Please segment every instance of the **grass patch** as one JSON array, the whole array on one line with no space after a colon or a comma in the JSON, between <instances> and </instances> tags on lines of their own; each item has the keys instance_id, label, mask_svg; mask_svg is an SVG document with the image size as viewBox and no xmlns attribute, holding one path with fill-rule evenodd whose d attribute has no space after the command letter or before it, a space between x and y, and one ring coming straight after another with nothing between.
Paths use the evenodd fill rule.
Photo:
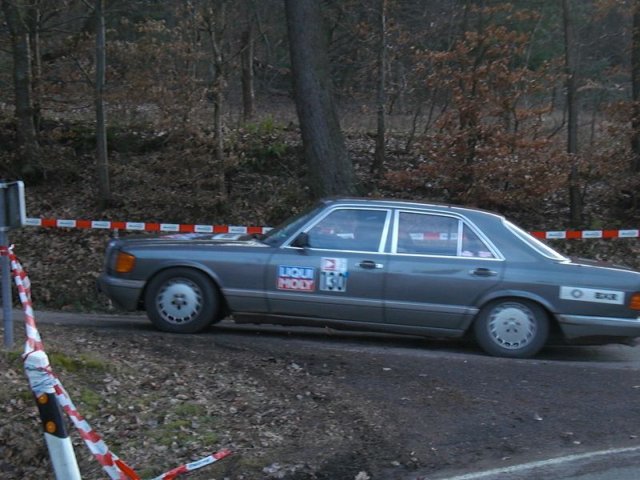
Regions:
<instances>
[{"instance_id":1,"label":"grass patch","mask_svg":"<svg viewBox=\"0 0 640 480\"><path fill-rule=\"evenodd\" d=\"M181 417L186 416L197 417L202 416L206 414L206 409L202 405L190 403L185 403L177 406L174 411L175 415Z\"/></svg>"},{"instance_id":2,"label":"grass patch","mask_svg":"<svg viewBox=\"0 0 640 480\"><path fill-rule=\"evenodd\" d=\"M7 351L1 353L6 356L8 363L17 365L23 363L22 356L22 352L18 351Z\"/></svg>"},{"instance_id":3,"label":"grass patch","mask_svg":"<svg viewBox=\"0 0 640 480\"><path fill-rule=\"evenodd\" d=\"M154 441L161 445L167 446L171 446L174 442L181 445L192 441L196 441L200 444L215 445L220 438L216 432L220 427L218 418L207 413L205 406L192 403L184 403L176 406L167 416L167 420L156 429L153 432Z\"/></svg>"},{"instance_id":4,"label":"grass patch","mask_svg":"<svg viewBox=\"0 0 640 480\"><path fill-rule=\"evenodd\" d=\"M103 372L107 370L107 364L102 360L86 354L81 354L76 357L59 352L53 352L48 354L50 362L53 367L59 367L69 372L73 372L75 373L84 371Z\"/></svg>"},{"instance_id":5,"label":"grass patch","mask_svg":"<svg viewBox=\"0 0 640 480\"><path fill-rule=\"evenodd\" d=\"M89 388L83 388L80 392L79 399L85 408L91 413L95 413L99 412L102 405L104 403L103 396L99 394L93 390Z\"/></svg>"}]
</instances>

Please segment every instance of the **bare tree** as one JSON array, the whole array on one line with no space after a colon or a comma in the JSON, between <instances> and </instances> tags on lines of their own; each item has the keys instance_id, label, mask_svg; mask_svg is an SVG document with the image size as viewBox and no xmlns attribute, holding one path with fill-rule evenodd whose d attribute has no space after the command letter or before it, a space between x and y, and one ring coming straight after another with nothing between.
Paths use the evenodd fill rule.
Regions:
<instances>
[{"instance_id":1,"label":"bare tree","mask_svg":"<svg viewBox=\"0 0 640 480\"><path fill-rule=\"evenodd\" d=\"M379 175L382 171L384 167L385 155L386 133L385 118L386 94L387 43L386 40L386 32L387 0L379 0L378 17L378 60L377 58L378 70L377 101L377 125L376 146L372 171Z\"/></svg>"},{"instance_id":2,"label":"bare tree","mask_svg":"<svg viewBox=\"0 0 640 480\"><path fill-rule=\"evenodd\" d=\"M241 33L241 74L243 107L243 118L245 122L250 121L255 114L254 67L253 69L255 34L254 18L255 16L255 6L253 0L247 4L247 17L245 30Z\"/></svg>"},{"instance_id":3,"label":"bare tree","mask_svg":"<svg viewBox=\"0 0 640 480\"><path fill-rule=\"evenodd\" d=\"M631 140L632 154L632 160L631 169L633 172L640 173L640 0L634 0L633 4L632 45L631 49L632 83L632 99L633 103L632 114L632 136Z\"/></svg>"},{"instance_id":4,"label":"bare tree","mask_svg":"<svg viewBox=\"0 0 640 480\"><path fill-rule=\"evenodd\" d=\"M567 106L568 114L567 139L567 152L570 158L571 164L569 178L569 195L570 221L573 226L581 225L583 214L582 195L580 187L578 164L578 121L577 98L577 65L575 52L576 46L573 20L570 0L563 0L563 16L565 59Z\"/></svg>"},{"instance_id":5,"label":"bare tree","mask_svg":"<svg viewBox=\"0 0 640 480\"><path fill-rule=\"evenodd\" d=\"M28 8L27 13L30 47L32 71L32 79L31 83L32 105L34 121L34 126L37 133L40 129L41 119L42 83L42 63L40 33L41 27L41 11L40 6L41 0L32 0Z\"/></svg>"},{"instance_id":6,"label":"bare tree","mask_svg":"<svg viewBox=\"0 0 640 480\"><path fill-rule=\"evenodd\" d=\"M328 55L327 39L319 0L285 0L285 6L296 106L302 135L305 157L309 171L310 189L316 197L343 194L350 194L354 192L354 176L352 163L347 152L334 103Z\"/></svg>"},{"instance_id":7,"label":"bare tree","mask_svg":"<svg viewBox=\"0 0 640 480\"><path fill-rule=\"evenodd\" d=\"M224 181L225 175L224 141L223 134L223 120L222 116L224 100L224 90L226 82L225 71L225 65L222 45L223 41L226 18L226 0L219 1L211 0L205 9L203 17L206 33L209 43L210 60L209 64L211 72L210 94L213 101L214 111L213 121L215 139L214 156L214 164L218 172L219 196L223 198L226 194Z\"/></svg>"},{"instance_id":8,"label":"bare tree","mask_svg":"<svg viewBox=\"0 0 640 480\"><path fill-rule=\"evenodd\" d=\"M27 176L39 174L41 170L40 155L40 149L37 132L34 121L34 111L32 101L32 77L30 39L28 24L28 5L22 0L2 0L2 6L11 37L13 56L13 74L15 94L15 111L17 131L17 137L20 150L20 157L21 163L17 169L20 174Z\"/></svg>"},{"instance_id":9,"label":"bare tree","mask_svg":"<svg viewBox=\"0 0 640 480\"><path fill-rule=\"evenodd\" d=\"M106 70L106 40L104 10L104 0L95 0L96 42L95 100L96 120L96 140L97 150L96 154L99 197L99 203L102 209L111 204L111 192L110 187L107 143L106 116L104 105L105 72Z\"/></svg>"}]
</instances>

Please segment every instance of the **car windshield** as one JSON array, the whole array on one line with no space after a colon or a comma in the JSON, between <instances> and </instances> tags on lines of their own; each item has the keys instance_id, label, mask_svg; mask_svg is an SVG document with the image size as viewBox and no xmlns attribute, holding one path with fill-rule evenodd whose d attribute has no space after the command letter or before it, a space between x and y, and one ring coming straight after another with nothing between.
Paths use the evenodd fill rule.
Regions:
<instances>
[{"instance_id":1,"label":"car windshield","mask_svg":"<svg viewBox=\"0 0 640 480\"><path fill-rule=\"evenodd\" d=\"M275 247L279 246L301 228L323 208L324 208L324 204L319 204L290 218L282 224L266 233L264 237L260 239L262 243Z\"/></svg>"},{"instance_id":2,"label":"car windshield","mask_svg":"<svg viewBox=\"0 0 640 480\"><path fill-rule=\"evenodd\" d=\"M556 251L546 244L534 237L511 222L505 220L504 222L508 229L512 231L518 237L532 248L541 254L549 258L556 260L563 261L567 260L567 258Z\"/></svg>"}]
</instances>

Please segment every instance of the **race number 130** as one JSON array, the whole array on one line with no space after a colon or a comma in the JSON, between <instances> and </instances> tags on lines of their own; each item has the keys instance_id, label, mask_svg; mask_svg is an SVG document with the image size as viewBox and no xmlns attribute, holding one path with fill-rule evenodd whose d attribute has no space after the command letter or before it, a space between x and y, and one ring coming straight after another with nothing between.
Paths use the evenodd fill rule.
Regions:
<instances>
[{"instance_id":1,"label":"race number 130","mask_svg":"<svg viewBox=\"0 0 640 480\"><path fill-rule=\"evenodd\" d=\"M324 291L336 291L341 292L346 290L347 281L347 277L346 273L330 271L322 271L320 277L320 289Z\"/></svg>"}]
</instances>

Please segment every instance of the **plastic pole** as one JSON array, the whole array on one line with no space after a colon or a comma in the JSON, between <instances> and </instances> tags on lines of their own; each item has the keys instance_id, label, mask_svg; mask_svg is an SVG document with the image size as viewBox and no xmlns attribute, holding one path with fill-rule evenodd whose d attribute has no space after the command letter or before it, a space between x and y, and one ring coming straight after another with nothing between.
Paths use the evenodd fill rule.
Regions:
<instances>
[{"instance_id":1,"label":"plastic pole","mask_svg":"<svg viewBox=\"0 0 640 480\"><path fill-rule=\"evenodd\" d=\"M48 356L43 350L36 350L27 354L24 360L24 368L36 401L44 433L45 441L47 446L54 471L57 480L81 480L80 474L72 444L63 417L63 413L56 396L52 378L49 373L50 367Z\"/></svg>"}]
</instances>

